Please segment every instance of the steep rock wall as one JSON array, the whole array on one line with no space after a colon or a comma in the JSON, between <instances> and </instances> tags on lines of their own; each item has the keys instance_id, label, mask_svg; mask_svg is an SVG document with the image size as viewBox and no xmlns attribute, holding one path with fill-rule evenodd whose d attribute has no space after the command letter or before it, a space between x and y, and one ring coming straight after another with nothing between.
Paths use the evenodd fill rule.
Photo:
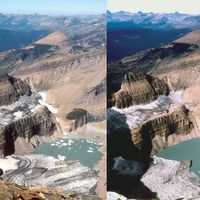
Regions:
<instances>
[{"instance_id":1,"label":"steep rock wall","mask_svg":"<svg viewBox=\"0 0 200 200\"><path fill-rule=\"evenodd\" d=\"M149 75L141 73L135 74L130 72L126 74L121 86L121 88L118 92L113 94L113 105L119 108L125 108L135 104L148 103L155 100L159 95L168 95L169 93L169 89L167 85L164 81L157 78L158 77L153 77Z\"/></svg>"},{"instance_id":2,"label":"steep rock wall","mask_svg":"<svg viewBox=\"0 0 200 200\"><path fill-rule=\"evenodd\" d=\"M17 78L12 77L6 74L2 74L4 75L0 75L0 106L4 105L8 105L17 101L20 97L21 96L25 95L30 96L31 94L31 90L27 83L26 83L21 80Z\"/></svg>"},{"instance_id":3,"label":"steep rock wall","mask_svg":"<svg viewBox=\"0 0 200 200\"><path fill-rule=\"evenodd\" d=\"M15 147L14 143L17 138L20 137L25 138L28 144L30 141L30 139L36 135L39 136L45 136L50 137L55 132L57 128L55 119L53 115L47 108L48 107L42 107L38 109L31 115L28 115L22 118L20 118L11 122L4 126L0 126L0 156L5 156L13 154L15 151Z\"/></svg>"}]
</instances>

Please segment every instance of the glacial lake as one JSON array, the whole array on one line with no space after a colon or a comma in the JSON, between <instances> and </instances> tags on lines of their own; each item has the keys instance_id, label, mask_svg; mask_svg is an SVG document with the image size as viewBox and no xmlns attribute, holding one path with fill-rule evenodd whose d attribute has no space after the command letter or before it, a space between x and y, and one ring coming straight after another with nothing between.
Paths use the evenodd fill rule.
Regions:
<instances>
[{"instance_id":1,"label":"glacial lake","mask_svg":"<svg viewBox=\"0 0 200 200\"><path fill-rule=\"evenodd\" d=\"M99 147L103 144L95 142L91 140L79 139L60 139L46 144L42 144L37 147L34 153L38 154L49 155L47 156L52 156L60 160L68 161L73 160L78 160L85 166L92 168L99 162L103 154L99 151Z\"/></svg>"},{"instance_id":2,"label":"glacial lake","mask_svg":"<svg viewBox=\"0 0 200 200\"><path fill-rule=\"evenodd\" d=\"M192 164L191 171L193 171L200 179L200 139L192 139L187 141L186 141L176 145L169 147L164 150L161 151L156 154L157 156L172 160L184 161L185 160L192 160Z\"/></svg>"}]
</instances>

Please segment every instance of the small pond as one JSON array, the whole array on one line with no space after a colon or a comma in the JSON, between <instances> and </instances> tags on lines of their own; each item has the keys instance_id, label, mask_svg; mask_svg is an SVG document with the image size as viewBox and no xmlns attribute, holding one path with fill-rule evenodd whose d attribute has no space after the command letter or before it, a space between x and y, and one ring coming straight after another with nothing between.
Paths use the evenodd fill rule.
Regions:
<instances>
[{"instance_id":1,"label":"small pond","mask_svg":"<svg viewBox=\"0 0 200 200\"><path fill-rule=\"evenodd\" d=\"M91 140L81 139L60 139L46 144L42 144L37 147L35 151L36 154L42 154L55 157L56 158L60 160L68 161L71 160L79 160L82 164L91 168L93 168L100 160L102 156L102 154L99 150L99 149L102 144Z\"/></svg>"}]
</instances>

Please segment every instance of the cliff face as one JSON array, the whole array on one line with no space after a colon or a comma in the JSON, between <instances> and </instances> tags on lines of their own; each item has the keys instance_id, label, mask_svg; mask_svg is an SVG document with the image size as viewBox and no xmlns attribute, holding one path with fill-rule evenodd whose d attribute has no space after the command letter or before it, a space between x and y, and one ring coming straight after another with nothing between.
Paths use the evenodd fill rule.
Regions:
<instances>
[{"instance_id":1,"label":"cliff face","mask_svg":"<svg viewBox=\"0 0 200 200\"><path fill-rule=\"evenodd\" d=\"M135 104L141 104L148 103L155 100L159 95L168 95L169 93L169 89L167 85L164 81L159 79L155 77L155 78L149 75L140 73L135 74L133 73L129 73L127 74L126 74L121 86L121 88L118 92L113 94L113 105L119 108L124 108L129 107Z\"/></svg>"},{"instance_id":2,"label":"cliff face","mask_svg":"<svg viewBox=\"0 0 200 200\"><path fill-rule=\"evenodd\" d=\"M189 112L184 106L180 108L177 108L173 111L169 113L159 116L154 119L146 121L135 128L131 128L132 140L136 147L143 151L145 151L146 145L148 144L144 142L147 141L147 138L151 138L151 141L156 136L163 137L166 143L165 145L169 145L171 144L167 142L168 140L168 136L173 135L187 135L192 130L194 126L190 119L189 114ZM164 146L160 146L160 149L164 148Z\"/></svg>"},{"instance_id":3,"label":"cliff face","mask_svg":"<svg viewBox=\"0 0 200 200\"><path fill-rule=\"evenodd\" d=\"M0 106L4 105L8 105L15 102L16 101L20 98L20 96L26 95L29 96L31 95L31 91L30 88L27 83L24 82L19 79L12 77L6 74L4 75L0 75Z\"/></svg>"},{"instance_id":4,"label":"cliff face","mask_svg":"<svg viewBox=\"0 0 200 200\"><path fill-rule=\"evenodd\" d=\"M15 145L14 143L17 138L20 137L24 138L29 143L31 138L36 135L39 136L45 136L50 137L55 132L56 128L56 124L55 119L50 111L45 107L42 107L38 109L31 115L30 115L20 118L17 120L11 122L4 126L0 126L0 137L1 143L0 154L1 156L5 156L13 154L15 151Z\"/></svg>"},{"instance_id":5,"label":"cliff face","mask_svg":"<svg viewBox=\"0 0 200 200\"><path fill-rule=\"evenodd\" d=\"M52 113L48 109L47 107L40 105L38 100L41 99L41 96L32 92L28 84L20 79L7 75L0 75L0 82L1 83L0 90L0 156L6 156L15 153L15 149L26 151L23 144L16 146L15 142L18 138L22 138L29 144L34 148L38 141L32 144L31 140L34 136L41 137L50 137L56 132L57 128L57 123Z\"/></svg>"}]
</instances>

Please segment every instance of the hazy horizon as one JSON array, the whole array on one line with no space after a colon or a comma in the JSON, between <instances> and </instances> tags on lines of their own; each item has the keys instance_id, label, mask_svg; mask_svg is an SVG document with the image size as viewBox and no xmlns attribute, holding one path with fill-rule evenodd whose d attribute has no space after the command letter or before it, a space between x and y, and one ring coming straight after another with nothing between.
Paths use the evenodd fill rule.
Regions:
<instances>
[{"instance_id":1,"label":"hazy horizon","mask_svg":"<svg viewBox=\"0 0 200 200\"><path fill-rule=\"evenodd\" d=\"M73 13L75 14L71 13L73 14L50 14L46 13L48 14L34 12L30 13L32 12L28 13L13 13L9 12L5 13L7 12L1 12L0 10L0 14L5 15L12 15L17 16L17 15L21 16L25 15L23 16L28 15L26 16L31 15L35 15L44 16L55 17L59 17L63 16L66 17L70 16L68 17L73 16L96 16L105 14L105 12L103 13L96 13L92 14L92 13L79 14Z\"/></svg>"},{"instance_id":2,"label":"hazy horizon","mask_svg":"<svg viewBox=\"0 0 200 200\"><path fill-rule=\"evenodd\" d=\"M162 14L166 14L177 13L181 14L194 15L200 15L200 14L185 13L176 11L172 12L156 12L144 11L140 11L142 10L135 11L121 10L113 11L109 9L106 10L112 13L125 12L134 14L139 12L146 13Z\"/></svg>"},{"instance_id":3,"label":"hazy horizon","mask_svg":"<svg viewBox=\"0 0 200 200\"><path fill-rule=\"evenodd\" d=\"M140 11L146 13L152 12L155 13L172 13L177 12L185 14L198 15L200 14L200 1L194 0L183 0L178 4L175 3L175 0L166 0L168 1L160 0L118 0L118 2L116 5L116 0L107 0L107 10L114 12L124 11L127 12L136 13Z\"/></svg>"},{"instance_id":4,"label":"hazy horizon","mask_svg":"<svg viewBox=\"0 0 200 200\"><path fill-rule=\"evenodd\" d=\"M10 1L5 1L1 3L0 8L0 13L5 14L20 14L18 15L24 14L28 15L32 14L47 15L57 16L62 15L68 16L73 15L95 15L102 14L106 12L106 1L104 0L93 1L89 0L55 0L57 1L51 0L41 0L43 1L35 0L8 0Z\"/></svg>"}]
</instances>

